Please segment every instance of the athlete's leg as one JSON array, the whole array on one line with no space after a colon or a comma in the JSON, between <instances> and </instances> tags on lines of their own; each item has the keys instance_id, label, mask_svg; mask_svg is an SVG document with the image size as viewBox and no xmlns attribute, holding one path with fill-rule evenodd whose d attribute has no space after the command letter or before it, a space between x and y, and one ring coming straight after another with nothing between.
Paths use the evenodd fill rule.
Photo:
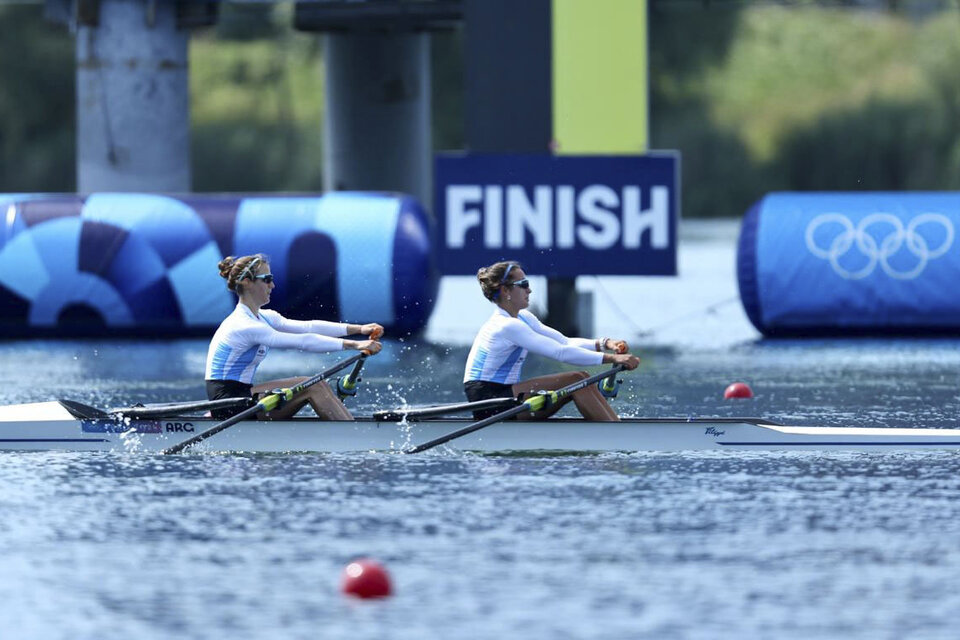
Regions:
<instances>
[{"instance_id":1,"label":"athlete's leg","mask_svg":"<svg viewBox=\"0 0 960 640\"><path fill-rule=\"evenodd\" d=\"M554 414L572 399L583 417L589 420L598 421L619 421L619 418L595 385L590 385L565 398L551 407L537 412L521 414L518 419L525 420L541 420ZM544 390L556 390L587 378L589 374L583 371L572 371L533 378L513 384L513 391L515 395L522 394L528 396L537 391Z\"/></svg>"},{"instance_id":2,"label":"athlete's leg","mask_svg":"<svg viewBox=\"0 0 960 640\"><path fill-rule=\"evenodd\" d=\"M277 409L268 413L264 418L270 420L286 419L293 416L308 402L320 418L324 420L354 420L349 411L336 396L326 382L320 382L297 394L289 401ZM288 388L307 380L307 377L296 377L270 381L254 386L252 390L255 396L260 393L266 393L278 388Z\"/></svg>"}]
</instances>

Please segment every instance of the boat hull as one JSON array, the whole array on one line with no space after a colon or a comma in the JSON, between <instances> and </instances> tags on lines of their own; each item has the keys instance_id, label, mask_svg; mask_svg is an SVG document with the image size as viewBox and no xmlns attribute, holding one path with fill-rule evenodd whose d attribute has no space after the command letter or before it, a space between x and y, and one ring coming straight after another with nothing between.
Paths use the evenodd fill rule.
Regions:
<instances>
[{"instance_id":1,"label":"boat hull","mask_svg":"<svg viewBox=\"0 0 960 640\"><path fill-rule=\"evenodd\" d=\"M500 422L450 442L447 446L462 450L489 452L531 451L556 452L731 450L908 450L920 448L942 449L960 447L960 429L928 429L792 427L750 418L628 419L615 423L595 423L569 417L539 422ZM0 450L33 451L51 450L156 452L183 441L217 424L213 419L180 417L141 419L78 419L56 402L0 407ZM468 419L450 419L400 423L361 418L353 422L328 422L307 418L282 421L245 421L224 430L189 450L199 452L332 452L401 451L445 435L471 423Z\"/></svg>"}]
</instances>

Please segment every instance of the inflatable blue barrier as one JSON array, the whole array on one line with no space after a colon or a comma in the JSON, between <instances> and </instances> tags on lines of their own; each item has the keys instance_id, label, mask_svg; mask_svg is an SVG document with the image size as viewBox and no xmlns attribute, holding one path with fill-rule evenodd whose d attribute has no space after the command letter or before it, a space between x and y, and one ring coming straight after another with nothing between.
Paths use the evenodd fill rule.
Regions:
<instances>
[{"instance_id":1,"label":"inflatable blue barrier","mask_svg":"<svg viewBox=\"0 0 960 640\"><path fill-rule=\"evenodd\" d=\"M740 294L747 316L760 332L768 336L960 334L960 248L955 231L960 222L960 193L862 193L771 193L756 203L744 217L738 248L738 278Z\"/></svg>"},{"instance_id":2,"label":"inflatable blue barrier","mask_svg":"<svg viewBox=\"0 0 960 640\"><path fill-rule=\"evenodd\" d=\"M237 301L218 274L217 263L226 255L267 254L277 281L270 307L291 318L381 323L393 334L407 334L424 328L433 307L439 281L432 264L428 218L416 200L402 195L338 192L319 196L175 196L123 193L98 193L87 196L30 194L0 195L4 226L0 239L0 325L5 336L58 335L186 335L210 332L233 308Z\"/></svg>"}]
</instances>

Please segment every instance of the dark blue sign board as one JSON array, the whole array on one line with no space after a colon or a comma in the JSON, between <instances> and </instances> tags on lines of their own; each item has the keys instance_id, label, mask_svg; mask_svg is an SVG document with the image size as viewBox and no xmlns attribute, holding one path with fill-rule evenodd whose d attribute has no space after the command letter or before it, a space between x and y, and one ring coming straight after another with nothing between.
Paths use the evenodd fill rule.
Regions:
<instances>
[{"instance_id":1,"label":"dark blue sign board","mask_svg":"<svg viewBox=\"0 0 960 640\"><path fill-rule=\"evenodd\" d=\"M637 156L471 155L437 155L435 177L435 205L438 223L436 246L440 273L447 275L474 275L479 267L501 260L520 260L529 274L570 277L581 275L676 275L677 224L679 217L679 154L668 152Z\"/></svg>"}]
</instances>

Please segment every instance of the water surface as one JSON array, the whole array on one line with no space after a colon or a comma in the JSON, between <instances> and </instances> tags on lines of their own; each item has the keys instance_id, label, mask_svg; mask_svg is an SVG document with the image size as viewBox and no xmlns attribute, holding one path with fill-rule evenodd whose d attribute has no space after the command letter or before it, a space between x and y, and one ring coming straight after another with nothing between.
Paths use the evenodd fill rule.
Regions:
<instances>
[{"instance_id":1,"label":"water surface","mask_svg":"<svg viewBox=\"0 0 960 640\"><path fill-rule=\"evenodd\" d=\"M0 455L0 612L12 637L47 638L501 638L807 638L950 637L959 596L960 460L954 452L869 453L766 452L645 453L560 457L472 455L447 448L421 455L186 455L14 453ZM758 415L807 424L942 426L955 424L960 343L949 341L748 342L719 349L653 347L643 352L644 368L627 376L617 407L629 415ZM107 407L138 400L181 401L202 394L203 341L96 343L85 341L0 343L3 403L67 397ZM367 364L364 387L351 407L361 413L392 404L459 400L459 373L467 348L395 341ZM338 593L340 571L352 558L377 557L392 573L397 594L384 602L355 602ZM280 376L325 368L333 357L274 353L263 374ZM723 401L722 389L736 379L748 380L758 395L753 401ZM530 361L530 374L551 369L549 363Z\"/></svg>"}]
</instances>

